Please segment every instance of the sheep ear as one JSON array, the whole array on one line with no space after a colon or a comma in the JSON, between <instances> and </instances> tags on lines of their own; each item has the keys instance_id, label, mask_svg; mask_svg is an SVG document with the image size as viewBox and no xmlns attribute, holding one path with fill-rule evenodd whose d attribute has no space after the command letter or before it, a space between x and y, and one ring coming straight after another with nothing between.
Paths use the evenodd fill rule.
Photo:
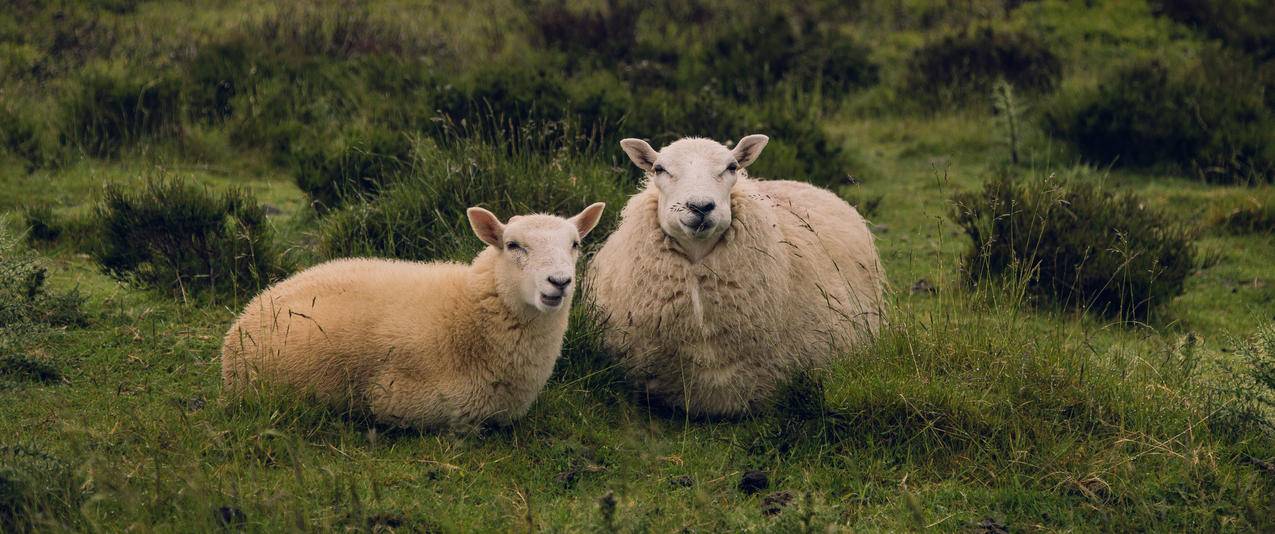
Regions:
<instances>
[{"instance_id":1,"label":"sheep ear","mask_svg":"<svg viewBox=\"0 0 1275 534\"><path fill-rule=\"evenodd\" d=\"M598 223L605 207L605 203L599 202L591 205L586 208L580 213L568 220L578 229L580 239L583 239Z\"/></svg>"},{"instance_id":2,"label":"sheep ear","mask_svg":"<svg viewBox=\"0 0 1275 534\"><path fill-rule=\"evenodd\" d=\"M502 240L503 236L504 226L494 214L487 210L479 207L472 207L467 209L467 215L472 228L477 237L489 245L499 248L503 248L503 244Z\"/></svg>"},{"instance_id":3,"label":"sheep ear","mask_svg":"<svg viewBox=\"0 0 1275 534\"><path fill-rule=\"evenodd\" d=\"M620 142L621 147L637 167L643 170L648 171L652 169L658 154L648 143L642 140L633 138L627 138Z\"/></svg>"},{"instance_id":4,"label":"sheep ear","mask_svg":"<svg viewBox=\"0 0 1275 534\"><path fill-rule=\"evenodd\" d=\"M760 134L754 134L742 138L736 145L733 151L733 155L740 167L746 167L757 159L761 152L768 142L768 137Z\"/></svg>"}]
</instances>

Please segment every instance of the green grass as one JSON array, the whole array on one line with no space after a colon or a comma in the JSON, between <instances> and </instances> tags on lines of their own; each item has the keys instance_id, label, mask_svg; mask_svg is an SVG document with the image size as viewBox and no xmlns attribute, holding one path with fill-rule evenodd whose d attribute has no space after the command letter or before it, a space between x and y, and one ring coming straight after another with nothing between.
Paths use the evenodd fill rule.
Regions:
<instances>
[{"instance_id":1,"label":"green grass","mask_svg":"<svg viewBox=\"0 0 1275 534\"><path fill-rule=\"evenodd\" d=\"M1156 49L1194 50L1203 38L1150 12L1142 2L1086 7L1050 0L1028 3L1004 16L1001 2L979 1L957 14L938 1L914 0L901 13L886 2L866 2L863 16L838 28L874 45L871 57L882 67L880 84L824 104L820 125L845 153L858 185L833 186L849 200L881 199L871 218L891 284L889 325L875 342L787 388L773 409L736 421L702 421L653 410L630 392L599 346L581 295L556 374L527 417L510 428L460 435L391 430L276 392L239 400L220 394L220 340L237 310L224 305L182 304L162 292L104 275L74 236L35 245L53 291L76 289L86 298L87 325L0 330L0 347L20 348L21 355L0 354L0 372L56 369L57 380L0 379L0 531L13 509L37 531L216 531L226 525L251 532L397 529L401 531L959 531L987 521L1018 531L1271 531L1275 513L1275 433L1222 417L1240 398L1227 396L1237 367L1275 322L1275 236L1268 231L1235 231L1215 221L1234 207L1274 197L1270 187L1224 186L1152 171L1092 168L1040 131L1035 120L1048 95L1027 97L1021 166L1009 166L1010 152L990 104L927 112L894 108L906 58L915 47L968 21L1042 32L1065 63L1060 92L1090 85L1101 74L1100 61ZM1180 294L1142 323L1122 323L1030 302L1015 281L971 290L957 270L970 243L948 216L954 192L973 189L1006 166L1019 173L1102 181L1195 224L1201 261ZM220 191L243 187L269 208L269 222L288 257L303 266L318 260L333 217L312 211L289 163L265 146L241 146L229 134L239 123L209 124L186 118L179 139L147 138L104 160L71 153L59 165L30 168L19 155L0 153L0 223L20 233L25 209L47 205L61 221L82 221L91 214L106 182L136 186L158 170ZM476 145L421 160L455 166L419 172L386 198L460 215L453 204L474 201L519 208L531 197L549 207L591 202L561 192L581 179L582 189L621 199L638 187L617 146L584 153L521 155L514 149ZM432 2L377 2L370 12L443 51L412 64L447 74L527 53L524 15L506 2L484 2L472 10ZM132 12L99 16L124 24L117 48L137 59L181 62L176 36L190 30L200 44L229 38L274 10L231 0L191 10L184 4L145 2ZM456 243L431 243L422 254L473 250L478 244L453 217L401 228L432 228ZM32 79L19 78L0 97L57 107ZM70 77L77 60L70 53L52 60L54 91ZM769 487L752 495L739 490L740 478L751 469L766 472ZM467 154L514 184L508 188L461 166ZM342 119L323 102L307 108L320 126ZM387 105L379 92L342 96L367 107ZM779 491L792 496L776 515L762 513ZM341 80L340 62L316 60ZM0 18L0 43L15 40ZM381 124L364 109L356 124ZM937 290L910 290L922 278ZM429 194L441 182L454 194Z\"/></svg>"}]
</instances>

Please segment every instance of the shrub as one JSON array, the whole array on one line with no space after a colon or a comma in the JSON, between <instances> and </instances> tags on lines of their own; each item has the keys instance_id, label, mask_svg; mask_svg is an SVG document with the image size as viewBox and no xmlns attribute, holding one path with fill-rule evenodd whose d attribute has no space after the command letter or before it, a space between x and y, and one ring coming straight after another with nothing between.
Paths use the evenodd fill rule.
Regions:
<instances>
[{"instance_id":1,"label":"shrub","mask_svg":"<svg viewBox=\"0 0 1275 534\"><path fill-rule=\"evenodd\" d=\"M1239 345L1238 360L1222 363L1223 380L1212 389L1219 416L1211 419L1211 426L1220 431L1230 433L1256 429L1269 433L1275 433L1275 324L1260 329L1249 339L1243 340Z\"/></svg>"},{"instance_id":2,"label":"shrub","mask_svg":"<svg viewBox=\"0 0 1275 534\"><path fill-rule=\"evenodd\" d=\"M0 230L0 338L21 337L32 328L42 326L78 326L86 323L87 319L82 309L84 298L75 290L64 292L50 292L46 284L47 271L34 254L22 247L17 239ZM0 350L17 343L20 339L10 339L13 343L0 342Z\"/></svg>"},{"instance_id":3,"label":"shrub","mask_svg":"<svg viewBox=\"0 0 1275 534\"><path fill-rule=\"evenodd\" d=\"M425 38L390 20L372 16L369 8L365 3L349 0L332 3L308 1L282 3L274 12L245 24L242 32L255 41L264 43L277 52L288 55L328 58L347 58L364 55L382 55L415 56L437 51L443 46L435 40Z\"/></svg>"},{"instance_id":4,"label":"shrub","mask_svg":"<svg viewBox=\"0 0 1275 534\"><path fill-rule=\"evenodd\" d=\"M461 139L446 147L429 140L417 143L415 156L418 162L411 175L404 177L371 202L346 206L326 218L319 234L319 251L323 257L376 256L423 260L446 258L467 260L483 246L472 234L465 212L468 207L478 205L489 208L504 220L513 215L536 212L570 215L599 200L610 204L596 235L607 235L626 197L617 175L620 171L596 163L528 153L513 158L510 148L492 146L478 140Z\"/></svg>"},{"instance_id":5,"label":"shrub","mask_svg":"<svg viewBox=\"0 0 1275 534\"><path fill-rule=\"evenodd\" d=\"M27 230L27 237L29 241L47 242L56 240L61 236L63 228L53 212L52 207L47 204L40 204L24 209L23 216Z\"/></svg>"},{"instance_id":6,"label":"shrub","mask_svg":"<svg viewBox=\"0 0 1275 534\"><path fill-rule=\"evenodd\" d=\"M869 49L836 31L821 28L808 18L793 20L777 9L758 9L756 13L739 21L731 20L726 29L708 44L703 55L703 66L694 73L684 86L691 87L709 78L723 95L741 100L754 100L768 96L774 89L786 85L807 92L822 91L831 96L840 96L854 88L875 84L878 78L878 67L869 60Z\"/></svg>"},{"instance_id":7,"label":"shrub","mask_svg":"<svg viewBox=\"0 0 1275 534\"><path fill-rule=\"evenodd\" d=\"M234 97L245 91L252 66L252 53L244 44L232 42L211 45L200 48L186 66L186 79L185 100L193 117L211 123L220 122L232 116L234 112Z\"/></svg>"},{"instance_id":8,"label":"shrub","mask_svg":"<svg viewBox=\"0 0 1275 534\"><path fill-rule=\"evenodd\" d=\"M19 533L68 529L79 521L79 508L85 497L70 467L60 459L33 448L21 446L0 446L0 531Z\"/></svg>"},{"instance_id":9,"label":"shrub","mask_svg":"<svg viewBox=\"0 0 1275 534\"><path fill-rule=\"evenodd\" d=\"M1060 97L1044 114L1045 129L1052 135L1072 143L1084 157L1096 163L1143 167L1168 162L1207 181L1245 183L1275 180L1275 120L1257 88L1256 73L1249 61L1221 52L1211 52L1192 65L1171 65L1155 59L1134 62L1116 71L1098 87L1082 94Z\"/></svg>"},{"instance_id":10,"label":"shrub","mask_svg":"<svg viewBox=\"0 0 1275 534\"><path fill-rule=\"evenodd\" d=\"M61 152L55 141L30 117L29 113L21 112L6 105L0 105L0 148L27 161L28 171L41 167L56 165L61 159Z\"/></svg>"},{"instance_id":11,"label":"shrub","mask_svg":"<svg viewBox=\"0 0 1275 534\"><path fill-rule=\"evenodd\" d=\"M1275 20L1275 3L1260 1L1232 0L1157 0L1152 4L1155 11L1173 20L1198 29L1204 34L1265 60L1275 59L1275 30L1270 21Z\"/></svg>"},{"instance_id":12,"label":"shrub","mask_svg":"<svg viewBox=\"0 0 1275 534\"><path fill-rule=\"evenodd\" d=\"M341 138L314 148L300 148L294 156L293 170L298 187L307 195L316 209L324 211L338 207L348 198L360 198L374 195L410 166L411 143L405 134L374 127L367 127L347 133Z\"/></svg>"},{"instance_id":13,"label":"shrub","mask_svg":"<svg viewBox=\"0 0 1275 534\"><path fill-rule=\"evenodd\" d=\"M525 4L539 45L563 51L570 57L595 57L601 60L627 60L632 58L637 48L638 21L648 3L631 0L608 0L598 9L587 9L562 0L541 0Z\"/></svg>"},{"instance_id":14,"label":"shrub","mask_svg":"<svg viewBox=\"0 0 1275 534\"><path fill-rule=\"evenodd\" d=\"M1275 233L1275 202L1268 194L1268 199L1248 198L1245 202L1220 210L1212 216L1212 224L1234 234L1263 233Z\"/></svg>"},{"instance_id":15,"label":"shrub","mask_svg":"<svg viewBox=\"0 0 1275 534\"><path fill-rule=\"evenodd\" d=\"M1044 93L1054 89L1062 75L1062 63L1050 48L1031 34L1018 31L996 30L990 27L970 28L930 41L914 51L908 62L905 78L906 91L922 104L931 108L938 108L967 102L974 98L985 98L991 91L993 84L999 79L1004 79L1019 90L1031 93Z\"/></svg>"},{"instance_id":16,"label":"shrub","mask_svg":"<svg viewBox=\"0 0 1275 534\"><path fill-rule=\"evenodd\" d=\"M163 135L177 135L181 133L180 110L180 79L169 75L152 75L115 68L92 68L80 76L61 104L66 117L62 132L65 141L96 157L115 157L126 145Z\"/></svg>"},{"instance_id":17,"label":"shrub","mask_svg":"<svg viewBox=\"0 0 1275 534\"><path fill-rule=\"evenodd\" d=\"M106 271L121 278L134 280L182 297L209 293L236 296L250 295L262 289L287 271L262 209L253 197L243 190L233 189L221 194L215 194L178 179L161 176L148 178L137 188L112 183L106 187L96 212L97 224L102 233L99 244L92 253Z\"/></svg>"},{"instance_id":18,"label":"shrub","mask_svg":"<svg viewBox=\"0 0 1275 534\"><path fill-rule=\"evenodd\" d=\"M1066 306L1075 306L1105 315L1129 318L1144 317L1157 306L1182 293L1184 281L1194 266L1194 247L1185 228L1174 217L1146 207L1134 194L1110 192L1093 183L1055 179L1016 181L1005 175L988 180L981 191L960 193L954 199L953 219L969 236L973 245L964 262L964 272L974 281L1014 273L1024 276L1030 291Z\"/></svg>"}]
</instances>

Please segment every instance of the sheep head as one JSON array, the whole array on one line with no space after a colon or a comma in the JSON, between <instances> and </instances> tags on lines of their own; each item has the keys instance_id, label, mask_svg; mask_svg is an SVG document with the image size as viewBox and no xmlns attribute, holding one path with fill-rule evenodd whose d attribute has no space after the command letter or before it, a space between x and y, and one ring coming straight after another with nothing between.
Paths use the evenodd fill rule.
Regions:
<instances>
[{"instance_id":1,"label":"sheep head","mask_svg":"<svg viewBox=\"0 0 1275 534\"><path fill-rule=\"evenodd\" d=\"M467 214L474 232L481 240L497 250L495 273L497 289L507 303L543 312L551 312L568 308L574 285L576 265L581 241L597 224L605 207L605 203L594 203L570 219L541 214L512 217L505 225L490 211L477 207L468 208Z\"/></svg>"},{"instance_id":2,"label":"sheep head","mask_svg":"<svg viewBox=\"0 0 1275 534\"><path fill-rule=\"evenodd\" d=\"M700 138L683 138L656 152L647 142L637 139L624 139L620 144L634 164L646 172L649 184L657 189L660 227L673 239L692 262L698 262L712 250L731 223L731 191L744 168L756 160L768 141L768 136L756 134L743 137L733 149L712 140Z\"/></svg>"}]
</instances>

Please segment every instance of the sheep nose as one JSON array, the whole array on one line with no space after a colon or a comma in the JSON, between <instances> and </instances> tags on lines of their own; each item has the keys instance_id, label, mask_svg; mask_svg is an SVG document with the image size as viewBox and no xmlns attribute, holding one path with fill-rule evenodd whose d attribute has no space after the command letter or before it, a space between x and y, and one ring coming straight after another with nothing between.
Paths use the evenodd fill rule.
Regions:
<instances>
[{"instance_id":1,"label":"sheep nose","mask_svg":"<svg viewBox=\"0 0 1275 534\"><path fill-rule=\"evenodd\" d=\"M564 290L572 281L572 278L569 276L549 276L547 279L550 284L554 286L560 290Z\"/></svg>"},{"instance_id":2,"label":"sheep nose","mask_svg":"<svg viewBox=\"0 0 1275 534\"><path fill-rule=\"evenodd\" d=\"M706 215L714 210L716 206L715 202L711 200L697 200L695 201L687 201L686 205L689 210L698 215L702 216Z\"/></svg>"}]
</instances>

